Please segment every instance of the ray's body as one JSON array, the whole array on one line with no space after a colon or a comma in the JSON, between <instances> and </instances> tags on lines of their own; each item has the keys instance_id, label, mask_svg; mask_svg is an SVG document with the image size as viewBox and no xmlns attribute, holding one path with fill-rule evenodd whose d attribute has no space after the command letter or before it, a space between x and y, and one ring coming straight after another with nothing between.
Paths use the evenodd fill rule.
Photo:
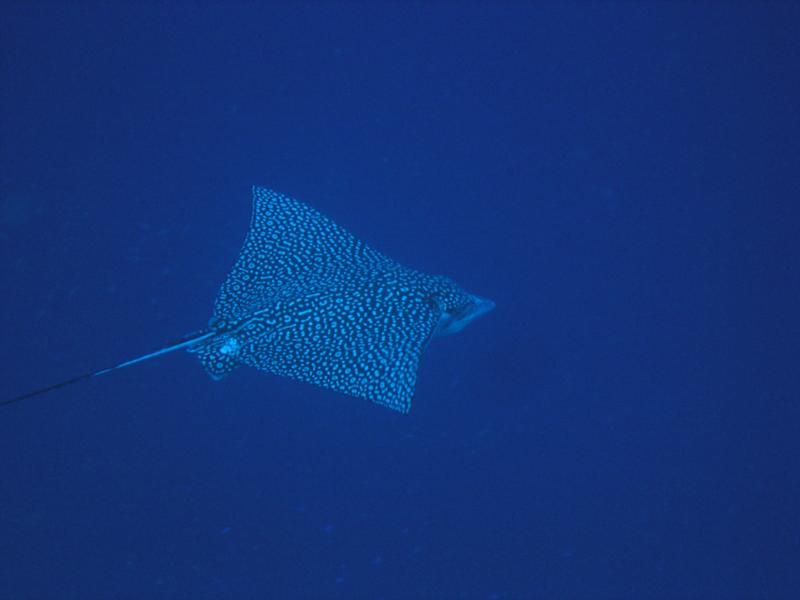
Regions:
<instances>
[{"instance_id":1,"label":"ray's body","mask_svg":"<svg viewBox=\"0 0 800 600\"><path fill-rule=\"evenodd\" d=\"M495 306L492 302L468 293L448 278L424 274L401 265L375 251L311 207L273 191L254 186L251 225L236 264L221 287L208 329L173 342L158 351L1 402L6 405L183 348L196 353L207 372L218 380L241 365L325 387L354 397L364 398L405 413L410 409L420 357L431 336L454 333Z\"/></svg>"}]
</instances>

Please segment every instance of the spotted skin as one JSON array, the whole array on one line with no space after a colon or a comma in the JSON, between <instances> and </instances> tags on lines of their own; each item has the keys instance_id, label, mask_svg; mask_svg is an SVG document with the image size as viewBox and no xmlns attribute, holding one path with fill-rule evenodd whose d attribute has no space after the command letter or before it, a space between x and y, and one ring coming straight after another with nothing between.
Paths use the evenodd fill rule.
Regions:
<instances>
[{"instance_id":1,"label":"spotted skin","mask_svg":"<svg viewBox=\"0 0 800 600\"><path fill-rule=\"evenodd\" d=\"M367 399L406 414L410 409L420 357L429 339L438 331L448 333L454 321L464 322L490 309L494 305L468 293L446 277L428 275L404 267L375 251L311 207L266 188L254 187L252 223L237 261L219 292L210 326L217 334L192 348L212 377L221 378L241 364L357 397Z\"/></svg>"}]
</instances>

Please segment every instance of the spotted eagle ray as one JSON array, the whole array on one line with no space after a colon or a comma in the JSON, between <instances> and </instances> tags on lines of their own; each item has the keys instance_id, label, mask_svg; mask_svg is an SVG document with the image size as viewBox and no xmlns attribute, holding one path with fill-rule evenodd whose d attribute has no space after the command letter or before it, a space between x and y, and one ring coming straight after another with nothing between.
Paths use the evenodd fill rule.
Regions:
<instances>
[{"instance_id":1,"label":"spotted eagle ray","mask_svg":"<svg viewBox=\"0 0 800 600\"><path fill-rule=\"evenodd\" d=\"M7 405L184 348L197 355L208 374L217 381L242 365L324 387L353 397L364 398L406 414L410 410L420 358L431 336L453 334L495 307L493 302L469 293L447 277L429 275L404 267L366 245L330 219L305 204L268 189L253 186L253 205L251 223L238 259L220 289L208 327L169 344L159 350L106 368L88 373L0 402Z\"/></svg>"}]
</instances>

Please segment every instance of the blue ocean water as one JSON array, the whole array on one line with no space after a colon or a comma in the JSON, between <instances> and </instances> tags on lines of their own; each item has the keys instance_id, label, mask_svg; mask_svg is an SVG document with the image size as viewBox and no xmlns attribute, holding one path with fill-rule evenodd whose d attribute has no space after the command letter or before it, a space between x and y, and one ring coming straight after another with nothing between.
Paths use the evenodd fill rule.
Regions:
<instances>
[{"instance_id":1,"label":"blue ocean water","mask_svg":"<svg viewBox=\"0 0 800 600\"><path fill-rule=\"evenodd\" d=\"M217 291L237 255L249 223L251 185L265 185L306 201L388 256L422 271L449 275L467 289L497 301L497 309L456 336L434 340L423 359L410 415L248 369L213 383L190 354L174 354L0 410L0 598L180 598L507 599L548 598L796 598L800 592L800 541L798 248L800 184L800 6L790 2L668 3L521 3L367 2L81 4L5 3L0 8L0 397L5 398L148 352L207 323Z\"/></svg>"}]
</instances>

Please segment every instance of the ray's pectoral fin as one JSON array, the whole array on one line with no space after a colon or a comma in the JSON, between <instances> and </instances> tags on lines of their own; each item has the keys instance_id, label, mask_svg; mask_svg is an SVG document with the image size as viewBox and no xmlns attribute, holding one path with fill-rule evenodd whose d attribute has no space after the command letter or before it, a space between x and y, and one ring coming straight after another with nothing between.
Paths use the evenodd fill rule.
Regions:
<instances>
[{"instance_id":1,"label":"ray's pectoral fin","mask_svg":"<svg viewBox=\"0 0 800 600\"><path fill-rule=\"evenodd\" d=\"M220 380L237 368L240 363L238 358L241 348L241 343L234 335L222 334L189 348L189 352L196 353L206 372L215 380Z\"/></svg>"},{"instance_id":2,"label":"ray's pectoral fin","mask_svg":"<svg viewBox=\"0 0 800 600\"><path fill-rule=\"evenodd\" d=\"M434 332L441 313L438 308L423 301L406 304L403 323L380 332L380 340L371 340L371 349L364 355L360 357L355 370L357 374L350 390L341 385L340 390L355 396L359 396L402 413L409 413L416 386L417 372L422 354Z\"/></svg>"},{"instance_id":3,"label":"ray's pectoral fin","mask_svg":"<svg viewBox=\"0 0 800 600\"><path fill-rule=\"evenodd\" d=\"M390 293L382 297L367 295L370 287L365 280L362 286L339 294L322 297L323 304L304 310L307 325L292 327L285 324L278 334L267 333L248 338L233 361L281 376L288 377L356 397L367 399L403 413L410 411L420 357L437 324L441 312L438 305L428 303L410 294ZM203 360L208 372L214 377L218 371L225 371L226 361L218 363L221 350L208 347L209 361ZM283 315L282 324L293 322L289 315Z\"/></svg>"}]
</instances>

